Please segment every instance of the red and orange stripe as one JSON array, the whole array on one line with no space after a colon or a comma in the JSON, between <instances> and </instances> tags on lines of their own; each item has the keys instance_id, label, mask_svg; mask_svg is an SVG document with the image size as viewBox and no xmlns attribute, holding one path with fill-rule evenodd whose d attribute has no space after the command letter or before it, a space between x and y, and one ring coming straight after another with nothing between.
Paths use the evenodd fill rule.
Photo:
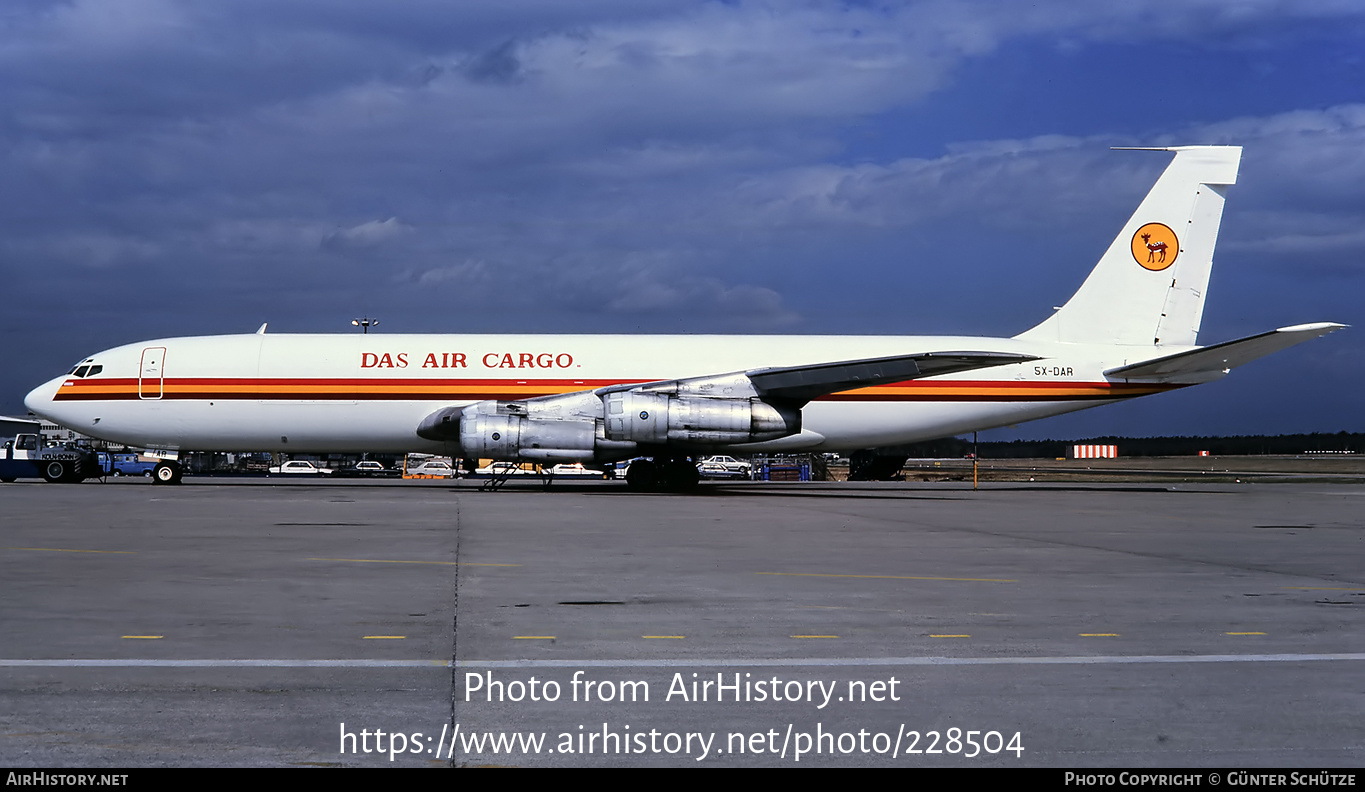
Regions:
<instances>
[{"instance_id":1,"label":"red and orange stripe","mask_svg":"<svg viewBox=\"0 0 1365 792\"><path fill-rule=\"evenodd\" d=\"M147 397L169 400L279 400L450 401L500 399L513 400L575 392L637 381L606 380L542 379L306 378L170 378L142 381L135 378L100 378L67 380L58 391L53 401L105 401L138 400ZM995 401L1000 402L1102 400L1130 398L1168 391L1180 385L1068 381L913 380L845 391L821 397L820 401Z\"/></svg>"}]
</instances>

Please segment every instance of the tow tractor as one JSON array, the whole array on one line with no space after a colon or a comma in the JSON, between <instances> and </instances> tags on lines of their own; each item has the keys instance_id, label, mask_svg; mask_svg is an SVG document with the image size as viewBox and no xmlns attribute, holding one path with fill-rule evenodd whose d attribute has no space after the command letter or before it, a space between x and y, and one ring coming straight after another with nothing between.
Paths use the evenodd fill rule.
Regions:
<instances>
[{"instance_id":1,"label":"tow tractor","mask_svg":"<svg viewBox=\"0 0 1365 792\"><path fill-rule=\"evenodd\" d=\"M41 477L51 483L77 483L87 478L99 476L102 470L96 453L88 449L73 445L42 446L38 422L10 419L3 419L5 434L18 428L18 433L5 440L3 452L0 452L0 482L9 483L19 478Z\"/></svg>"}]
</instances>

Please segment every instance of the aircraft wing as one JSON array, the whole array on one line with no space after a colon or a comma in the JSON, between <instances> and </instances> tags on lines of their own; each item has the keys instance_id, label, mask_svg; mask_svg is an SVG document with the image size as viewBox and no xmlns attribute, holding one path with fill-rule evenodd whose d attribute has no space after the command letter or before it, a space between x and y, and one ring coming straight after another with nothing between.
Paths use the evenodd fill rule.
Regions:
<instances>
[{"instance_id":1,"label":"aircraft wing","mask_svg":"<svg viewBox=\"0 0 1365 792\"><path fill-rule=\"evenodd\" d=\"M899 356L791 367L758 369L745 372L760 396L788 401L805 403L824 395L873 385L955 373L996 366L1028 362L1039 358L1035 356L996 352L935 352L915 355Z\"/></svg>"},{"instance_id":2,"label":"aircraft wing","mask_svg":"<svg viewBox=\"0 0 1365 792\"><path fill-rule=\"evenodd\" d=\"M746 371L666 381L609 386L595 391L597 395L634 390L649 393L663 393L718 398L754 396L802 404L824 395L857 388L1037 360L1036 356L999 352L964 351L960 352L935 352L787 367L751 369ZM550 395L544 399L562 398Z\"/></svg>"},{"instance_id":3,"label":"aircraft wing","mask_svg":"<svg viewBox=\"0 0 1365 792\"><path fill-rule=\"evenodd\" d=\"M1177 381L1190 379L1201 380L1221 376L1235 367L1272 353L1333 332L1347 326L1337 323L1323 322L1286 327L1240 339L1111 369L1104 372L1107 377L1150 380Z\"/></svg>"},{"instance_id":4,"label":"aircraft wing","mask_svg":"<svg viewBox=\"0 0 1365 792\"><path fill-rule=\"evenodd\" d=\"M925 353L787 367L766 368L674 380L639 383L625 383L595 389L509 401L486 401L467 406L445 407L427 416L417 428L417 434L426 439L445 440L457 436L462 418L481 414L523 416L546 420L591 420L604 418L604 401L630 393L654 396L725 400L764 399L797 410L813 399L829 394L856 388L1036 360L1036 356L1002 352L958 351Z\"/></svg>"}]
</instances>

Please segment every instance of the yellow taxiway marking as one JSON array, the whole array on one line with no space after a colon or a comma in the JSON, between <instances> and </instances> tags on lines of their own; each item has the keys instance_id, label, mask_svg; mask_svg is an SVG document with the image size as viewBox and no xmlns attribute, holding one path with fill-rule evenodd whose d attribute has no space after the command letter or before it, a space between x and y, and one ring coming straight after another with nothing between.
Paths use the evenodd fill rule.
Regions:
<instances>
[{"instance_id":1,"label":"yellow taxiway marking","mask_svg":"<svg viewBox=\"0 0 1365 792\"><path fill-rule=\"evenodd\" d=\"M555 640L556 636L511 636L515 640Z\"/></svg>"},{"instance_id":2,"label":"yellow taxiway marking","mask_svg":"<svg viewBox=\"0 0 1365 792\"><path fill-rule=\"evenodd\" d=\"M144 639L146 640L161 639L165 637L161 635L122 635L121 639Z\"/></svg>"},{"instance_id":3,"label":"yellow taxiway marking","mask_svg":"<svg viewBox=\"0 0 1365 792\"><path fill-rule=\"evenodd\" d=\"M838 635L817 635L807 634L805 635L791 635L790 638L797 639L837 639Z\"/></svg>"},{"instance_id":4,"label":"yellow taxiway marking","mask_svg":"<svg viewBox=\"0 0 1365 792\"><path fill-rule=\"evenodd\" d=\"M520 564L462 562L432 561L373 559L331 558L309 558L306 560L319 561L365 563L417 564L430 565L447 565L501 567L520 567Z\"/></svg>"},{"instance_id":5,"label":"yellow taxiway marking","mask_svg":"<svg viewBox=\"0 0 1365 792\"><path fill-rule=\"evenodd\" d=\"M1264 632L1227 632L1224 634L1231 636L1244 636L1263 635L1268 634Z\"/></svg>"},{"instance_id":6,"label":"yellow taxiway marking","mask_svg":"<svg viewBox=\"0 0 1365 792\"><path fill-rule=\"evenodd\" d=\"M78 549L56 548L16 547L6 547L7 550L33 551L56 552L86 553L107 554L135 554L135 551L118 551L100 550Z\"/></svg>"},{"instance_id":7,"label":"yellow taxiway marking","mask_svg":"<svg viewBox=\"0 0 1365 792\"><path fill-rule=\"evenodd\" d=\"M1083 633L1078 635L1081 637L1120 637L1120 634L1112 633Z\"/></svg>"},{"instance_id":8,"label":"yellow taxiway marking","mask_svg":"<svg viewBox=\"0 0 1365 792\"><path fill-rule=\"evenodd\" d=\"M399 640L406 639L406 636L396 635L367 635L362 637L364 640Z\"/></svg>"},{"instance_id":9,"label":"yellow taxiway marking","mask_svg":"<svg viewBox=\"0 0 1365 792\"><path fill-rule=\"evenodd\" d=\"M648 639L684 639L686 636L678 635L646 635L641 638Z\"/></svg>"},{"instance_id":10,"label":"yellow taxiway marking","mask_svg":"<svg viewBox=\"0 0 1365 792\"><path fill-rule=\"evenodd\" d=\"M994 579L910 576L874 575L846 574L820 573L765 572L764 572L757 572L761 575L788 576L821 577L867 579L917 580L936 581L967 582L1015 583L1019 580L1009 579Z\"/></svg>"},{"instance_id":11,"label":"yellow taxiway marking","mask_svg":"<svg viewBox=\"0 0 1365 792\"><path fill-rule=\"evenodd\" d=\"M970 638L971 636L967 634L930 634L930 638Z\"/></svg>"}]
</instances>

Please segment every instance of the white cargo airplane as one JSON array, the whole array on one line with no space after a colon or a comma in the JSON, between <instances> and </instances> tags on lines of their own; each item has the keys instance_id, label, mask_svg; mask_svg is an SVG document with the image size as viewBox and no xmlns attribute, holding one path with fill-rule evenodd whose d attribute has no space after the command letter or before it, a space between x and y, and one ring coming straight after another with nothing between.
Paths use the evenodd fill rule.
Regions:
<instances>
[{"instance_id":1,"label":"white cargo airplane","mask_svg":"<svg viewBox=\"0 0 1365 792\"><path fill-rule=\"evenodd\" d=\"M655 459L631 465L629 479L634 488L686 488L697 482L689 454L847 450L916 442L1026 421L1215 380L1235 366L1344 327L1334 323L1303 324L1208 347L1195 346L1226 191L1236 180L1242 149L1223 145L1160 148L1176 156L1075 295L1043 323L1013 338L817 336L283 335L254 334L153 340L102 351L28 394L25 403L35 414L95 438L174 453L182 450L431 452L463 457L547 463L605 463L644 455ZM179 481L179 465L168 460L155 471L158 482Z\"/></svg>"}]
</instances>

